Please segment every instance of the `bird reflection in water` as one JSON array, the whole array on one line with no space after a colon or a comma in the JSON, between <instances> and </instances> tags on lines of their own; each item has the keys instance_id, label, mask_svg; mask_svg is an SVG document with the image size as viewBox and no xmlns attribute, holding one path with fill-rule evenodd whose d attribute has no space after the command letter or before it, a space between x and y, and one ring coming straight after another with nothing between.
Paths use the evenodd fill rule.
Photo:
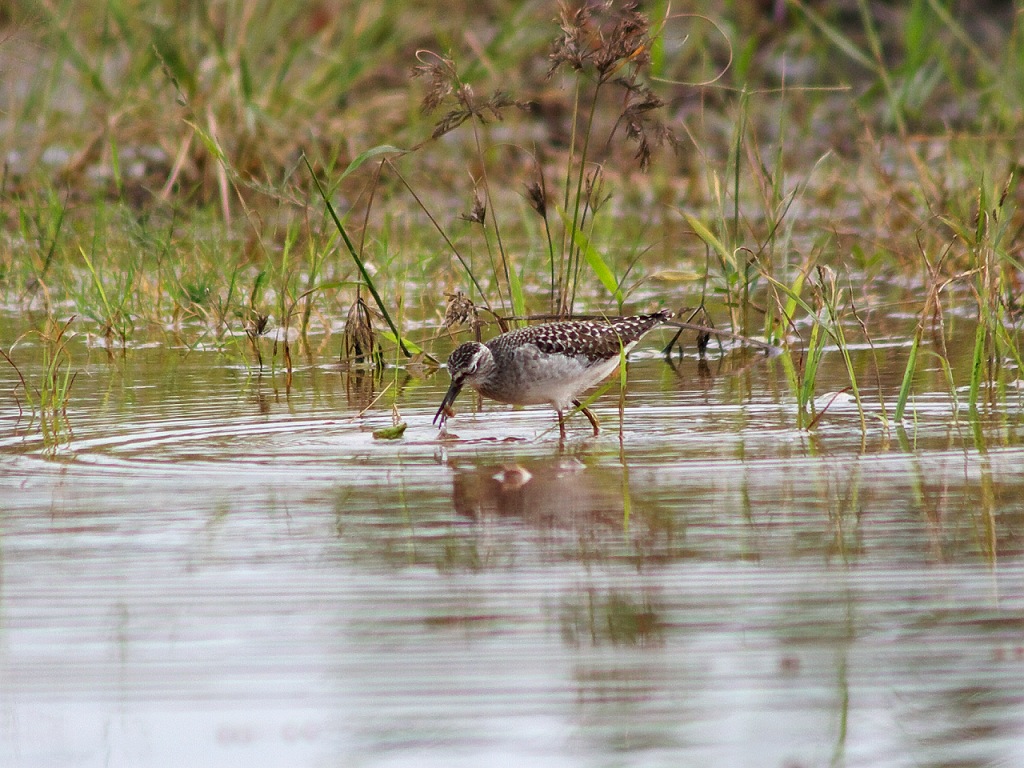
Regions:
<instances>
[{"instance_id":1,"label":"bird reflection in water","mask_svg":"<svg viewBox=\"0 0 1024 768\"><path fill-rule=\"evenodd\" d=\"M570 528L581 522L591 526L596 522L622 529L624 508L621 484L607 473L594 471L575 458L564 457L552 462L531 462L527 467L517 463L493 465L454 467L453 504L457 514L477 520L483 520L494 517L515 517L531 525L543 528Z\"/></svg>"}]
</instances>

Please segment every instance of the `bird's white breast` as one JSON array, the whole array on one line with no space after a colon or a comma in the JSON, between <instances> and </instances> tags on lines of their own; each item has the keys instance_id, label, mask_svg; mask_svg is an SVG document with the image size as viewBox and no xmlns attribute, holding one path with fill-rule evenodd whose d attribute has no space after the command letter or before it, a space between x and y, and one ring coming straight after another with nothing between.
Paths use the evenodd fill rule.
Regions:
<instances>
[{"instance_id":1,"label":"bird's white breast","mask_svg":"<svg viewBox=\"0 0 1024 768\"><path fill-rule=\"evenodd\" d=\"M544 354L531 344L526 344L515 351L517 378L515 384L516 398L507 402L525 405L531 404L550 403L558 410L563 410L582 393L606 378L617 369L620 361L619 356L592 361L581 355L571 356L560 354Z\"/></svg>"}]
</instances>

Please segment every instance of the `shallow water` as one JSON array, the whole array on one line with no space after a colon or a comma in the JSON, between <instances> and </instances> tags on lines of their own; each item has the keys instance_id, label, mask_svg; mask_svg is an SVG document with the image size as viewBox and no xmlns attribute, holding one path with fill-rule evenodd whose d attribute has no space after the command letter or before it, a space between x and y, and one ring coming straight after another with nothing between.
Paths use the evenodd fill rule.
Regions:
<instances>
[{"instance_id":1,"label":"shallow water","mask_svg":"<svg viewBox=\"0 0 1024 768\"><path fill-rule=\"evenodd\" d=\"M801 431L781 367L769 360L683 361L673 370L647 344L633 360L620 430L617 392L594 406L606 429L594 440L584 419L574 418L564 446L546 408L514 410L462 396L445 440L430 423L448 380L389 371L380 383L324 365L301 368L288 388L280 374L257 376L229 355L143 348L109 361L103 350L75 350L82 371L73 386L67 430L54 442L17 410L12 370L0 369L0 764L19 766L481 766L1024 766L1024 453L1019 403L1011 395L972 422L942 391L920 393L906 425L885 428L878 396L867 392L868 428L864 435L855 408L840 395L813 432ZM371 431L390 424L393 401L409 426L401 441L374 440ZM820 391L844 386L840 360L831 360Z\"/></svg>"}]
</instances>

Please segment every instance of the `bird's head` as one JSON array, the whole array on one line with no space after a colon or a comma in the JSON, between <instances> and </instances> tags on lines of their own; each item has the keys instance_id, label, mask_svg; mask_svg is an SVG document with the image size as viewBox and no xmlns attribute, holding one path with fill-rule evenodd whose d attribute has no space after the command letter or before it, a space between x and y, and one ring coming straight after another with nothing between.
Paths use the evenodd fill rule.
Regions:
<instances>
[{"instance_id":1,"label":"bird's head","mask_svg":"<svg viewBox=\"0 0 1024 768\"><path fill-rule=\"evenodd\" d=\"M442 426L450 413L451 407L465 384L474 387L490 373L494 363L492 354L489 348L476 341L464 343L453 351L446 364L451 378L450 385L435 416L434 423L437 424L439 419Z\"/></svg>"}]
</instances>

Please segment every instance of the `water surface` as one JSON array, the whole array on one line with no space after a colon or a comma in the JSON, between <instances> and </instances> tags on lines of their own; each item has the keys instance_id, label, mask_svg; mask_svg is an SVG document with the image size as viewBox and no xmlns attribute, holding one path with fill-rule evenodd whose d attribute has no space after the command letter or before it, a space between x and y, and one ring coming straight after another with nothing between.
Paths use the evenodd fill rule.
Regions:
<instances>
[{"instance_id":1,"label":"water surface","mask_svg":"<svg viewBox=\"0 0 1024 768\"><path fill-rule=\"evenodd\" d=\"M617 391L593 406L605 428L595 440L583 418L573 420L563 445L547 408L510 409L462 395L446 438L430 424L448 378L390 370L379 380L324 364L298 369L291 384L222 353L143 348L109 359L103 350L75 350L81 369L59 439L45 439L12 395L17 377L0 366L0 761L15 766L613 766L1024 766L1024 462L1019 405L1010 395L970 419L947 392L922 390L905 425L889 425L899 369L867 395L868 429L841 395L812 432L797 429L795 404L779 364L733 357L704 367L688 356L673 369L647 344L632 361L621 426ZM409 426L401 441L375 440L372 431L390 424L393 402ZM839 359L822 376L822 393L844 387Z\"/></svg>"}]
</instances>

